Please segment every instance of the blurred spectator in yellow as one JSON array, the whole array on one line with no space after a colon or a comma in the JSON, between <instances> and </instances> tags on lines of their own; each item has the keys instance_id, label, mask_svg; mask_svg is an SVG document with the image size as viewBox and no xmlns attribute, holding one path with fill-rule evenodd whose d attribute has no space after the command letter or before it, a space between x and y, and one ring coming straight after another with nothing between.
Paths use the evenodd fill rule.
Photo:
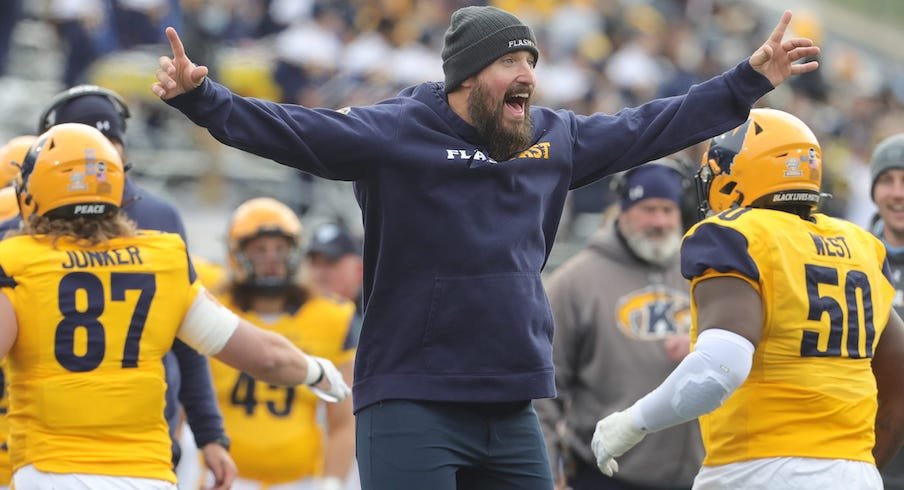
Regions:
<instances>
[{"instance_id":1,"label":"blurred spectator in yellow","mask_svg":"<svg viewBox=\"0 0 904 490\"><path fill-rule=\"evenodd\" d=\"M211 369L226 428L232 439L231 452L240 473L233 488L241 490L261 490L274 485L311 485L314 490L338 490L343 488L355 455L354 432L351 398L339 403L326 406L326 428L319 426L317 412L322 405L309 390L275 387L217 361L211 360ZM226 289L220 298L222 303L248 321L282 335L307 352L333 361L350 384L356 344L352 332L353 305L349 302L320 295L299 282L299 273L303 258L300 246L302 227L297 217L287 206L271 198L256 198L245 202L234 211L228 231L229 277Z\"/></svg>"}]
</instances>

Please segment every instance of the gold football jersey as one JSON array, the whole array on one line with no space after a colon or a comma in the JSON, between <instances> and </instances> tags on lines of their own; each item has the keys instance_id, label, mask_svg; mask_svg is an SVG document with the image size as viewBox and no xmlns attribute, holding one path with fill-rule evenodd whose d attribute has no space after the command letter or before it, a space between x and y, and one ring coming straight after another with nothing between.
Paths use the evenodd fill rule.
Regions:
<instances>
[{"instance_id":1,"label":"gold football jersey","mask_svg":"<svg viewBox=\"0 0 904 490\"><path fill-rule=\"evenodd\" d=\"M689 230L681 249L682 272L695 286L702 280L717 276L732 276L745 280L760 293L763 302L764 325L748 379L717 409L699 419L706 452L705 465L719 465L758 458L779 457L832 458L874 462L872 453L877 402L877 389L870 362L889 316L893 294L884 246L868 232L849 222L816 213L811 222L778 210L739 208L708 218ZM692 325L691 337L696 342L697 324ZM697 305L691 301L694 319Z\"/></svg>"},{"instance_id":2,"label":"gold football jersey","mask_svg":"<svg viewBox=\"0 0 904 490\"><path fill-rule=\"evenodd\" d=\"M323 462L323 434L317 418L318 399L305 387L277 387L257 380L218 361L210 359L211 371L226 430L232 441L230 452L239 470L239 476L267 483L281 483L321 474ZM275 319L262 317L252 312L242 312L226 297L220 298L223 303L251 323L283 335L306 353L328 359L338 366L353 361L356 344L351 328L354 304L315 295L296 311L281 314Z\"/></svg>"},{"instance_id":3,"label":"gold football jersey","mask_svg":"<svg viewBox=\"0 0 904 490\"><path fill-rule=\"evenodd\" d=\"M178 235L144 231L140 236L116 239L89 249L61 238L56 243L23 235L0 241L0 291L10 299L16 311L19 333L9 355L9 444L13 470L32 463L40 471L154 478L174 481L169 434L163 414L165 385L162 357L170 349L184 315L200 289L187 258L186 247Z\"/></svg>"}]
</instances>

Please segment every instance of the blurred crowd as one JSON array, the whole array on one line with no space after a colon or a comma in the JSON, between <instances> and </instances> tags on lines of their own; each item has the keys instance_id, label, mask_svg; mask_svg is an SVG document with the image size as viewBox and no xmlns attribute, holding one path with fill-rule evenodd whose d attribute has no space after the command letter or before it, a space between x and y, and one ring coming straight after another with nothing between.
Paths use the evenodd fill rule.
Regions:
<instances>
[{"instance_id":1,"label":"blurred crowd","mask_svg":"<svg viewBox=\"0 0 904 490\"><path fill-rule=\"evenodd\" d=\"M0 0L0 75L16 76L6 56L17 41L16 26L23 21L51 26L63 55L58 72L58 88L89 82L111 87L149 110L145 116L150 129L168 129L166 107L151 100L149 70L135 67L124 53L159 53L165 25L176 26L199 63L210 65L214 78L242 94L318 107L334 108L375 102L419 81L443 79L439 51L451 11L464 5L489 3L517 13L537 34L541 51L538 69L538 103L583 113L612 112L657 97L684 93L690 85L722 72L755 48L775 19L766 2L727 0L498 0L490 2L455 0L49 0ZM824 211L868 227L874 210L868 195L868 151L880 138L904 128L904 81L899 63L892 63L856 38L884 35L881 24L861 34L804 10L795 10L794 34L810 37L823 47L820 71L798 78L766 97L762 103L797 115L815 130L827 156L825 186L834 196ZM574 192L573 212L599 212L611 198L604 182Z\"/></svg>"}]
</instances>

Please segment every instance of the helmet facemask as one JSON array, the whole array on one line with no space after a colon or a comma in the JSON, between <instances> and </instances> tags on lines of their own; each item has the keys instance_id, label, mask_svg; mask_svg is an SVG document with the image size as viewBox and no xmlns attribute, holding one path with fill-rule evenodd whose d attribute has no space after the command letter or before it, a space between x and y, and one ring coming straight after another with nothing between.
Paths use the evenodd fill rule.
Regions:
<instances>
[{"instance_id":1,"label":"helmet facemask","mask_svg":"<svg viewBox=\"0 0 904 490\"><path fill-rule=\"evenodd\" d=\"M255 293L266 294L279 294L286 288L296 284L298 280L298 274L301 261L301 254L297 238L286 234L280 230L263 230L257 234L242 241L234 255L235 262L242 269L241 273L233 274L234 279L240 284L253 289ZM254 242L263 238L275 238L285 243L285 249L277 252L271 250L261 251L261 246L272 249L274 242ZM279 261L281 268L280 273L276 274L260 269L271 268L274 261ZM249 250L249 247L258 247L256 251Z\"/></svg>"},{"instance_id":2,"label":"helmet facemask","mask_svg":"<svg viewBox=\"0 0 904 490\"><path fill-rule=\"evenodd\" d=\"M256 294L279 294L287 288L298 284L302 254L300 246L302 226L294 212L282 203L270 198L255 198L244 203L236 209L230 222L228 244L229 266L232 283ZM287 244L282 263L285 274L279 277L259 274L255 267L255 260L248 253L248 246L261 237L277 237ZM263 242L265 248L273 248L273 243Z\"/></svg>"}]
</instances>

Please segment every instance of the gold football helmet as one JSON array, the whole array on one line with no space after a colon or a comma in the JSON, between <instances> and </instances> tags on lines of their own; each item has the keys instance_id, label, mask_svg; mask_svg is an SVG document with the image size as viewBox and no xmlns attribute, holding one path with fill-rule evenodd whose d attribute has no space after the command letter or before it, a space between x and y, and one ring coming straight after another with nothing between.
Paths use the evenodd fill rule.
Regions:
<instances>
[{"instance_id":1,"label":"gold football helmet","mask_svg":"<svg viewBox=\"0 0 904 490\"><path fill-rule=\"evenodd\" d=\"M17 197L22 220L28 220L31 215L71 218L107 215L117 210L121 204L124 184L124 170L119 154L115 148L99 130L83 124L69 123L55 126L37 138L23 161L20 180L17 186Z\"/></svg>"},{"instance_id":2,"label":"gold football helmet","mask_svg":"<svg viewBox=\"0 0 904 490\"><path fill-rule=\"evenodd\" d=\"M31 146L37 138L34 136L20 136L12 139L0 148L0 188L6 187L12 185L19 174L22 163Z\"/></svg>"},{"instance_id":3,"label":"gold football helmet","mask_svg":"<svg viewBox=\"0 0 904 490\"><path fill-rule=\"evenodd\" d=\"M710 211L719 212L736 207L769 207L800 205L814 209L818 206L820 199L822 164L821 148L812 131L798 118L788 113L772 109L752 109L748 120L740 126L714 138L708 143L697 178L698 194L702 215Z\"/></svg>"},{"instance_id":4,"label":"gold football helmet","mask_svg":"<svg viewBox=\"0 0 904 490\"><path fill-rule=\"evenodd\" d=\"M294 284L301 261L301 240L302 226L296 214L284 204L272 198L254 198L243 203L234 212L230 220L228 232L228 260L231 278L234 283L262 287L281 287ZM252 239L264 235L285 237L290 243L290 251L286 259L286 278L266 278L257 276L252 263L244 252L244 247Z\"/></svg>"}]
</instances>

